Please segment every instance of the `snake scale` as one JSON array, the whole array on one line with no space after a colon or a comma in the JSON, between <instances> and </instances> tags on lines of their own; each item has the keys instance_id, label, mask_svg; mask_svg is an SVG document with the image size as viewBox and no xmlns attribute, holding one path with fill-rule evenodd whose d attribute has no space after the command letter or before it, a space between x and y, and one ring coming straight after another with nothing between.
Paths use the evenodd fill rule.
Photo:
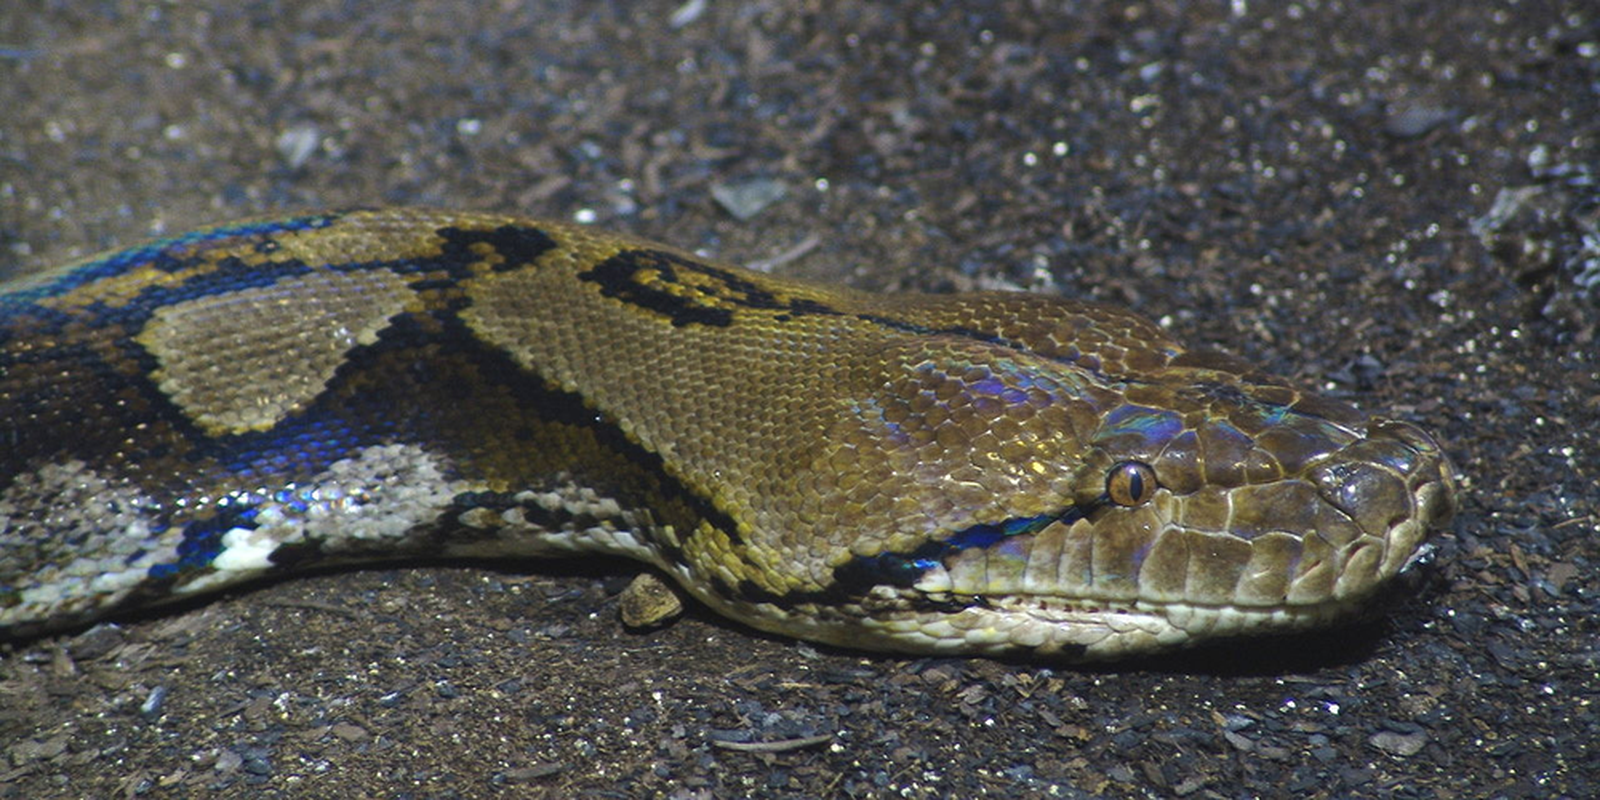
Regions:
<instances>
[{"instance_id":1,"label":"snake scale","mask_svg":"<svg viewBox=\"0 0 1600 800\"><path fill-rule=\"evenodd\" d=\"M1351 613L1415 560L1454 508L1452 468L1433 439L1412 424L1369 416L1213 352L1185 349L1144 317L1099 304L1028 294L878 295L745 271L656 244L567 224L474 213L387 208L221 226L109 254L9 285L0 296L0 637L17 639L306 565L436 556L494 558L609 553L646 561L708 607L760 629L851 647L909 652L1036 655L1066 661L1125 656L1217 637L1318 626Z\"/></svg>"}]
</instances>

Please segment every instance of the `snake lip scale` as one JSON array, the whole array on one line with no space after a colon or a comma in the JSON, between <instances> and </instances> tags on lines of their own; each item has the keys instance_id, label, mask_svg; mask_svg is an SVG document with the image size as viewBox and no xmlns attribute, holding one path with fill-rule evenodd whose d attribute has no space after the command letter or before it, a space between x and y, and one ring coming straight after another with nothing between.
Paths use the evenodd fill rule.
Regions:
<instances>
[{"instance_id":1,"label":"snake lip scale","mask_svg":"<svg viewBox=\"0 0 1600 800\"><path fill-rule=\"evenodd\" d=\"M1029 294L879 295L754 273L653 243L558 222L426 209L374 209L230 224L111 253L0 287L0 638L22 638L303 566L423 556L492 558L622 554L650 564L715 611L768 631L864 649L1093 660L1157 651L1215 638L1319 626L1352 614L1413 562L1454 510L1453 469L1435 441L1419 428L1305 392L1226 355L1185 348L1148 320L1112 306Z\"/></svg>"}]
</instances>

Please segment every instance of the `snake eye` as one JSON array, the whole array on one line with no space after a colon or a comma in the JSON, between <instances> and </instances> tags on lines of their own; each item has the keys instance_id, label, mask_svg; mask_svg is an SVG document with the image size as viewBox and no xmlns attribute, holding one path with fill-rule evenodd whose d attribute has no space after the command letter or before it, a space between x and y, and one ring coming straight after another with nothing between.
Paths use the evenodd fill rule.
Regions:
<instances>
[{"instance_id":1,"label":"snake eye","mask_svg":"<svg viewBox=\"0 0 1600 800\"><path fill-rule=\"evenodd\" d=\"M1148 502L1153 496L1158 486L1154 469L1147 464L1135 461L1125 461L1114 465L1108 474L1106 484L1106 494L1112 502L1119 506L1134 507Z\"/></svg>"}]
</instances>

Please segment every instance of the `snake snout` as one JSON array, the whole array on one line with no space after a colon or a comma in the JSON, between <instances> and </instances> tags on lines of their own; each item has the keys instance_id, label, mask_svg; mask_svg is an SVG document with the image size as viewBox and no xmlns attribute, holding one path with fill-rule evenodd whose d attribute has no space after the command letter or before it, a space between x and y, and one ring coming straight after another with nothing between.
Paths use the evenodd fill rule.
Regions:
<instances>
[{"instance_id":1,"label":"snake snout","mask_svg":"<svg viewBox=\"0 0 1600 800\"><path fill-rule=\"evenodd\" d=\"M1383 542L1372 580L1378 581L1397 573L1413 560L1432 530L1442 527L1453 515L1455 487L1452 467L1434 439L1412 424L1389 420L1372 420L1366 437L1346 447L1335 456L1312 470L1308 476L1323 499L1358 524L1365 536Z\"/></svg>"}]
</instances>

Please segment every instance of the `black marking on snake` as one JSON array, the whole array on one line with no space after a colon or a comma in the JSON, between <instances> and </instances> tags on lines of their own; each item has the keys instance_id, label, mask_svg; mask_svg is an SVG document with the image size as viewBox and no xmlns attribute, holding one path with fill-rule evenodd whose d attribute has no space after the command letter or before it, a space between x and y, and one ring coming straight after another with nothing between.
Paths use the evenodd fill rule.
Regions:
<instances>
[{"instance_id":1,"label":"black marking on snake","mask_svg":"<svg viewBox=\"0 0 1600 800\"><path fill-rule=\"evenodd\" d=\"M524 520L540 528L551 531L581 531L599 526L607 519L587 513L576 513L560 508L553 509L535 502L518 500L513 492L480 491L463 493L456 496L445 516L449 518L457 518L471 510L483 508L499 513L515 508L519 510Z\"/></svg>"},{"instance_id":2,"label":"black marking on snake","mask_svg":"<svg viewBox=\"0 0 1600 800\"><path fill-rule=\"evenodd\" d=\"M444 276L431 275L414 281L407 286L416 291L453 288L461 282L477 276L473 266L497 254L502 259L491 268L491 272L507 272L525 268L559 245L540 229L524 226L505 225L491 230L469 230L451 227L438 229L435 233L444 240L437 255L374 261L351 261L321 264L321 268L337 272L360 272L386 270L402 277L444 271ZM278 279L280 267L275 265L267 273Z\"/></svg>"},{"instance_id":3,"label":"black marking on snake","mask_svg":"<svg viewBox=\"0 0 1600 800\"><path fill-rule=\"evenodd\" d=\"M9 347L0 356L0 376L15 376L18 371L47 364L55 373L51 380L10 384L0 422L8 446L0 449L0 474L13 480L38 465L35 460L51 458L70 445L74 457L92 462L114 458L128 447L129 431L159 430L164 423L175 435L146 443L141 451L155 457L166 457L170 442L198 442L206 437L155 383L146 377L159 367L155 357L126 335L109 336L115 350L96 349L80 337L66 335L66 327L83 324L82 314L101 321L110 314L96 304L87 311L58 311L34 306L18 311L7 309L1 318L0 339L10 339L12 331L26 329L26 336L36 341L75 342L18 353ZM151 310L136 301L121 313L124 317L146 318ZM96 413L125 420L125 426L99 424ZM79 396L63 401L63 387L75 387ZM114 328L120 325L111 321L96 328ZM96 402L96 398L115 400L115 404ZM138 320L125 327L137 331Z\"/></svg>"},{"instance_id":4,"label":"black marking on snake","mask_svg":"<svg viewBox=\"0 0 1600 800\"><path fill-rule=\"evenodd\" d=\"M179 258L178 253L193 253L237 240L266 239L280 234L327 227L337 221L339 215L312 215L292 219L261 223L246 223L183 235L108 254L98 260L87 262L31 288L12 293L0 307L23 301L65 297L85 286L96 284L106 279L126 274L130 269L152 267L165 269L198 263L200 259L195 255ZM7 316L14 312L8 309L3 313Z\"/></svg>"},{"instance_id":5,"label":"black marking on snake","mask_svg":"<svg viewBox=\"0 0 1600 800\"><path fill-rule=\"evenodd\" d=\"M439 259L452 267L463 268L471 264L483 261L488 255L474 251L473 245L485 245L505 259L491 269L495 272L508 272L523 268L535 262L541 257L558 246L544 231L534 227L517 225L503 225L490 231L466 230L454 227L439 228L435 233L445 240ZM468 272L452 270L452 276L460 279L471 277Z\"/></svg>"},{"instance_id":6,"label":"black marking on snake","mask_svg":"<svg viewBox=\"0 0 1600 800\"><path fill-rule=\"evenodd\" d=\"M837 310L813 300L797 298L785 299L728 270L683 258L667 252L642 248L623 251L577 275L578 279L599 285L601 294L668 317L676 328L696 324L725 328L733 323L734 309L719 304L758 310L780 312L777 318L785 320L808 315L841 315ZM693 273L710 280L704 283L688 283L683 275ZM665 290L661 285L677 285L687 291L681 294Z\"/></svg>"},{"instance_id":7,"label":"black marking on snake","mask_svg":"<svg viewBox=\"0 0 1600 800\"><path fill-rule=\"evenodd\" d=\"M224 296L246 290L270 287L286 278L301 276L314 272L313 268L302 261L293 259L276 262L265 268L247 263L237 256L227 256L218 260L212 268L193 275L175 285L150 284L141 289L135 299L120 310L100 304L87 307L93 318L110 321L142 323L163 307L174 306L209 296ZM173 266L174 272L200 265L202 259L187 258L174 265L151 264L158 268Z\"/></svg>"},{"instance_id":8,"label":"black marking on snake","mask_svg":"<svg viewBox=\"0 0 1600 800\"><path fill-rule=\"evenodd\" d=\"M887 551L870 556L857 556L833 569L833 583L824 589L775 593L745 579L735 588L722 583L725 595L750 602L765 603L786 608L801 604L832 603L859 600L868 596L875 586L891 586L904 589L912 588L931 569L940 565L943 559L962 550L988 548L1007 538L1035 533L1057 522L1069 525L1087 517L1110 502L1108 498L1102 497L1086 505L1069 507L1058 513L1008 519L998 524L978 523L961 530L944 539L925 542L910 551L902 552ZM962 607L985 604L981 597L970 596L944 600L928 598L927 602L946 609L952 604Z\"/></svg>"},{"instance_id":9,"label":"black marking on snake","mask_svg":"<svg viewBox=\"0 0 1600 800\"><path fill-rule=\"evenodd\" d=\"M696 301L695 296L711 298L723 304L777 313L772 319L785 322L808 315L843 316L844 312L817 301L803 298L780 299L777 295L728 270L687 259L666 252L641 248L624 251L576 275L579 279L597 284L604 295L668 317L676 328L696 323L720 328L734 324L734 309ZM966 327L935 328L872 313L855 313L854 319L899 332L925 337L942 335L969 339L1022 352L1034 351L1016 340ZM719 291L697 284L687 284L679 272L696 273L710 279ZM679 285L691 291L681 294L663 290L658 284ZM652 270L657 274L653 281L640 276ZM1067 363L1078 363L1076 358L1056 358ZM1099 368L1083 365L1097 373Z\"/></svg>"},{"instance_id":10,"label":"black marking on snake","mask_svg":"<svg viewBox=\"0 0 1600 800\"><path fill-rule=\"evenodd\" d=\"M155 254L147 263L148 267L155 270L171 274L175 274L191 268L202 262L202 258L195 256L179 257L169 250L165 250Z\"/></svg>"},{"instance_id":11,"label":"black marking on snake","mask_svg":"<svg viewBox=\"0 0 1600 800\"><path fill-rule=\"evenodd\" d=\"M526 521L550 531L581 530L599 523L592 515L572 514L550 510L536 504L518 501L512 492L473 491L457 494L449 505L431 522L422 523L407 533L405 552L400 552L391 541L373 540L369 542L349 541L341 543L338 556L345 559L370 558L383 561L398 556L434 553L473 538L493 540L500 536L500 528L485 528L465 522L462 516L475 509L487 509L497 515L514 508L521 510ZM313 564L326 554L322 542L313 539L279 545L268 557L274 567L287 568L304 563Z\"/></svg>"},{"instance_id":12,"label":"black marking on snake","mask_svg":"<svg viewBox=\"0 0 1600 800\"><path fill-rule=\"evenodd\" d=\"M442 352L437 358L453 363L459 360L476 364L479 373L495 383L505 385L523 408L536 410L540 424L561 424L588 431L598 445L640 470L662 496L681 499L694 515L726 533L735 544L743 544L737 534L738 526L728 514L669 472L662 457L632 440L607 417L586 404L580 395L555 388L515 363L505 351L486 344L453 315L442 315L446 331L442 337L417 330L413 335L420 339L439 338L466 352ZM391 333L386 332L379 344L404 335L409 325L403 317ZM625 507L652 507L642 498L620 497ZM679 556L670 542L662 541L658 544L668 556L677 560ZM607 476L590 475L588 484L604 488ZM452 384L455 389L464 393L462 399L470 399L470 387ZM434 441L425 434L419 441Z\"/></svg>"},{"instance_id":13,"label":"black marking on snake","mask_svg":"<svg viewBox=\"0 0 1600 800\"><path fill-rule=\"evenodd\" d=\"M537 409L541 422L563 424L589 431L599 445L644 472L664 496L679 498L687 504L692 514L726 533L733 544L742 545L737 523L709 498L702 495L669 472L661 455L635 442L607 417L585 404L580 395L553 388L535 376L531 376L501 351L490 355L499 361L492 372L510 383L513 394L524 407ZM681 556L670 542L663 540L658 543L664 553L675 560L681 560ZM646 508L652 505L624 497L624 506ZM588 476L590 485L605 487L605 476ZM460 335L475 343L480 341L463 327Z\"/></svg>"},{"instance_id":14,"label":"black marking on snake","mask_svg":"<svg viewBox=\"0 0 1600 800\"><path fill-rule=\"evenodd\" d=\"M667 252L641 248L624 251L578 274L578 279L598 284L602 294L670 318L674 327L698 324L725 328L734 323L734 309L695 301L695 296L713 298L720 303L751 309L779 312L772 318L784 322L808 315L844 316L844 312L815 300L799 298L785 300L726 269L686 259ZM853 318L897 332L926 337L941 335L969 339L1022 352L1034 352L1031 348L1013 339L962 326L938 328L871 313L855 313ZM684 283L679 272L697 273L711 279L721 291L712 291L709 287ZM1099 363L1083 364L1077 355L1052 357L1056 361L1073 364L1100 375ZM657 284L680 285L692 291L681 294L662 290ZM654 280L640 278L651 269L658 275Z\"/></svg>"},{"instance_id":15,"label":"black marking on snake","mask_svg":"<svg viewBox=\"0 0 1600 800\"><path fill-rule=\"evenodd\" d=\"M434 278L414 281L407 284L408 288L419 293L435 290L444 290L451 289L459 285L458 280L451 278Z\"/></svg>"},{"instance_id":16,"label":"black marking on snake","mask_svg":"<svg viewBox=\"0 0 1600 800\"><path fill-rule=\"evenodd\" d=\"M923 336L949 336L969 339L1026 353L1037 353L1031 347L1012 339L966 327L936 328L880 315L862 313L854 315L856 319L900 332ZM1074 352L1073 354L1061 354L1047 357L1053 361L1071 364L1100 376L1105 376L1098 363L1083 363L1083 354Z\"/></svg>"},{"instance_id":17,"label":"black marking on snake","mask_svg":"<svg viewBox=\"0 0 1600 800\"><path fill-rule=\"evenodd\" d=\"M879 315L863 313L854 315L859 320L900 332L923 336L945 335L971 339L1020 351L1030 351L1025 345L1001 336L985 333L974 329L963 327L935 328Z\"/></svg>"}]
</instances>

